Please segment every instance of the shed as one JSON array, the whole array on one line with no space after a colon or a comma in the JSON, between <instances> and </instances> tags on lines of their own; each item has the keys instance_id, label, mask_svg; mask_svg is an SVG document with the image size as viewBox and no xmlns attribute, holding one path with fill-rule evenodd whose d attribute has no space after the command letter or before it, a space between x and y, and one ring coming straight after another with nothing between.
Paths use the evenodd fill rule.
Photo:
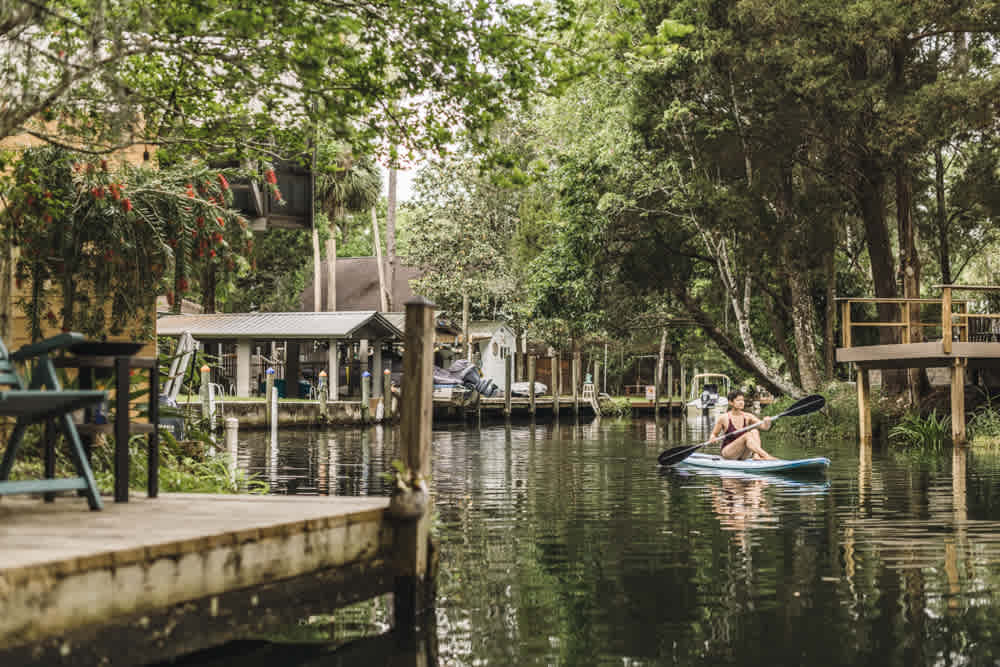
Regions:
<instances>
[{"instance_id":1,"label":"shed","mask_svg":"<svg viewBox=\"0 0 1000 667\"><path fill-rule=\"evenodd\" d=\"M474 361L481 369L485 377L491 378L501 390L506 391L506 373L505 368L509 358L513 359L516 349L516 335L506 324L500 321L487 320L469 322L469 338L472 345Z\"/></svg>"}]
</instances>

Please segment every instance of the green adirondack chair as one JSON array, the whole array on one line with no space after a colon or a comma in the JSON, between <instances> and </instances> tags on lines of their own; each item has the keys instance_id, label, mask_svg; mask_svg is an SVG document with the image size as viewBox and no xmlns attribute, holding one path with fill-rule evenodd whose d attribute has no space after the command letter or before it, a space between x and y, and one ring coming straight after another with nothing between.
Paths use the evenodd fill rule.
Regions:
<instances>
[{"instance_id":1,"label":"green adirondack chair","mask_svg":"<svg viewBox=\"0 0 1000 667\"><path fill-rule=\"evenodd\" d=\"M63 390L57 376L50 355L54 352L85 340L83 335L78 333L66 333L23 347L10 354L0 339L0 386L7 386L8 390L0 391L0 416L17 418L0 464L0 495L81 490L93 511L103 507L93 474L71 415L73 411L100 403L106 399L106 391ZM73 478L18 481L9 481L9 475L28 425L53 421L65 437L77 475ZM15 366L19 363L32 364L31 384L27 385Z\"/></svg>"}]
</instances>

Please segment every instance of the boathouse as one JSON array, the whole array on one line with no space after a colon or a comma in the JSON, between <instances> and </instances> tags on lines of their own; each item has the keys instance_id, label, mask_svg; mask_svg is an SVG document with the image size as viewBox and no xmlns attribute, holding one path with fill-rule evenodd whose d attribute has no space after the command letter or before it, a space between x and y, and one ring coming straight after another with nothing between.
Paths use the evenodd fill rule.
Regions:
<instances>
[{"instance_id":1,"label":"boathouse","mask_svg":"<svg viewBox=\"0 0 1000 667\"><path fill-rule=\"evenodd\" d=\"M320 369L327 371L331 400L338 400L345 377L340 368L349 355L361 355L367 367L367 349L372 349L371 372L378 377L388 366L388 348L402 340L403 333L390 319L375 311L350 312L226 313L163 316L156 321L157 336L181 337L186 331L211 353L219 355L224 372L231 375L233 393L238 396L256 395L269 362L275 362L279 358L274 349L279 343L283 349L285 392L286 397L299 397L303 363L316 354L326 358L317 367L310 368L312 377L318 377ZM381 396L381 382L372 384L374 397ZM227 370L226 359L232 361Z\"/></svg>"}]
</instances>

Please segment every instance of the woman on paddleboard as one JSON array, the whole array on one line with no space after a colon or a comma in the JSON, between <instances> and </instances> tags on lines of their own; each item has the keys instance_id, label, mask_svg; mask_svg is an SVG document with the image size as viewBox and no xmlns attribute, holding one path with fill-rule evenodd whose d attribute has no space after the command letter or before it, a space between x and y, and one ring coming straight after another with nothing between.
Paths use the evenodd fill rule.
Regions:
<instances>
[{"instance_id":1,"label":"woman on paddleboard","mask_svg":"<svg viewBox=\"0 0 1000 667\"><path fill-rule=\"evenodd\" d=\"M741 460L750 458L768 460L777 460L762 448L759 430L769 430L771 425L771 417L766 417L762 420L751 413L744 412L745 396L741 390L733 390L727 395L729 411L719 416L713 428L709 442L716 442L721 438L723 442L721 454L724 459ZM759 422L763 423L761 427L739 435L731 434Z\"/></svg>"}]
</instances>

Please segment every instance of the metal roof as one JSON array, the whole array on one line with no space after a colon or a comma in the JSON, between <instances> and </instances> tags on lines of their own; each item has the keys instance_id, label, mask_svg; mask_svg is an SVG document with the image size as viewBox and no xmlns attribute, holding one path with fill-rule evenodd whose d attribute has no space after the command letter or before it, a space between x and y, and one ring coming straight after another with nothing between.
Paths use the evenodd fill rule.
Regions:
<instances>
[{"instance_id":1,"label":"metal roof","mask_svg":"<svg viewBox=\"0 0 1000 667\"><path fill-rule=\"evenodd\" d=\"M334 312L288 312L226 313L182 315L171 315L160 317L156 323L157 335L178 336L186 331L196 338L263 339L323 339L332 338L367 339L402 338L402 330L380 313L374 311Z\"/></svg>"}]
</instances>

